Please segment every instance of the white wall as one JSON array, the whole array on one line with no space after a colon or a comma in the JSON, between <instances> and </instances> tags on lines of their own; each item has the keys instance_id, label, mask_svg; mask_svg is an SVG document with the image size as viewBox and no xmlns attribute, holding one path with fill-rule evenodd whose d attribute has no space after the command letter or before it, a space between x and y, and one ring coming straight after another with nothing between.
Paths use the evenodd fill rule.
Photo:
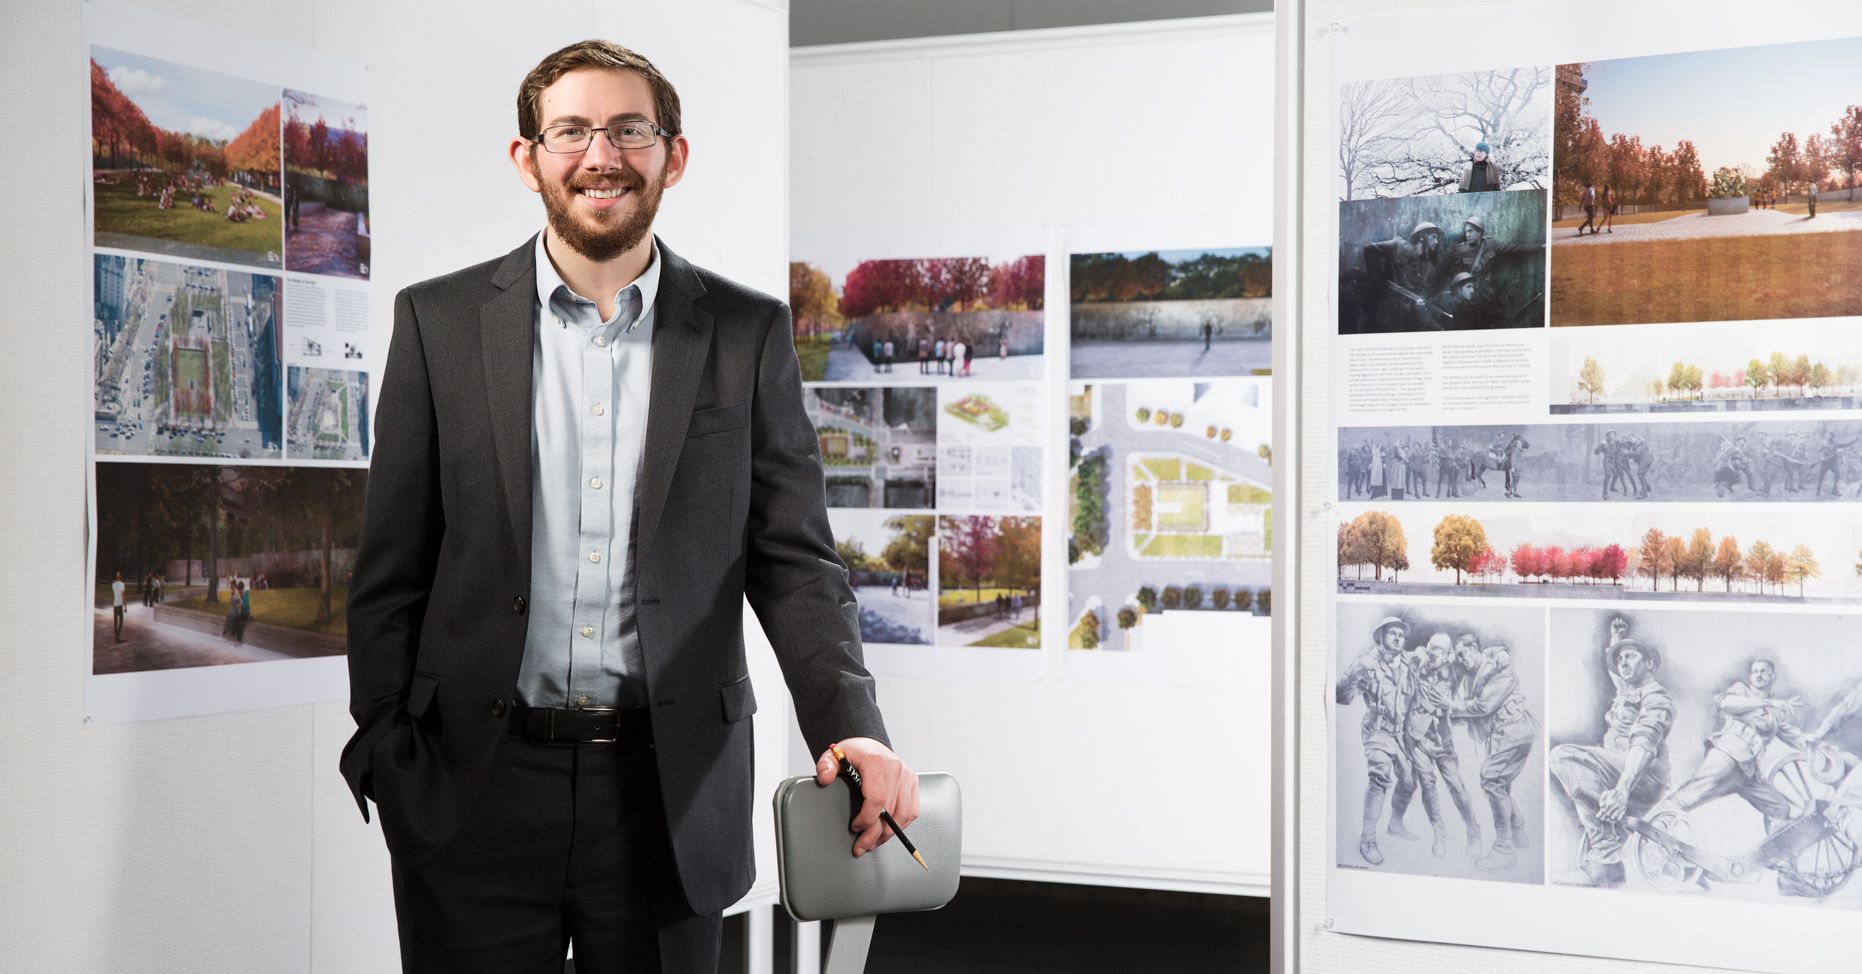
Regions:
<instances>
[{"instance_id":1,"label":"white wall","mask_svg":"<svg viewBox=\"0 0 1862 974\"><path fill-rule=\"evenodd\" d=\"M1246 16L797 49L791 83L792 259L1048 253L1048 379L1055 396L1048 429L1065 428L1059 391L1067 373L1064 276L1067 252L1264 245L1272 242L1272 17ZM880 701L897 749L915 767L953 772L965 791L965 873L974 875L1264 894L1269 862L1269 650L1264 635L1203 656L1200 685L1163 675L1139 654L1067 652L1060 612L1052 612L1044 657L938 646L868 654L880 674ZM1065 604L1065 456L1062 445L1049 465L1045 585L1050 605Z\"/></svg>"},{"instance_id":2,"label":"white wall","mask_svg":"<svg viewBox=\"0 0 1862 974\"><path fill-rule=\"evenodd\" d=\"M85 457L90 425L88 271L82 222L88 86L79 3L66 0L8 2L0 42L0 122L13 138L0 195L7 302L0 314L0 413L6 456L0 464L0 618L0 658L0 971L361 971L397 969L387 857L374 826L363 826L337 772L338 751L352 728L344 701L276 710L108 726L81 723L91 630L78 609L85 589ZM399 286L507 252L541 225L541 208L511 172L503 149L515 125L515 85L550 50L586 36L608 36L648 54L680 88L694 153L689 179L667 196L659 231L682 255L775 294L785 288L786 14L751 0L688 0L679 4L548 0L532 3L330 0L147 0L154 11L344 58L368 65L376 328L384 342ZM752 623L753 664L765 709L758 719L762 795L783 772L786 702L765 645ZM756 901L772 899L775 860L765 840ZM758 837L769 834L768 809L759 808Z\"/></svg>"}]
</instances>

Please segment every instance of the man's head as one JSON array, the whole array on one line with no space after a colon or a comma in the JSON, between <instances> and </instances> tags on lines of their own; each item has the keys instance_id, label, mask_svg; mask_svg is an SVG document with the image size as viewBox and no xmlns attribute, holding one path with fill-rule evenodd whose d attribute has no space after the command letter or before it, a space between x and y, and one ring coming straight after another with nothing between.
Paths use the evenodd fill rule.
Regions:
<instances>
[{"instance_id":1,"label":"man's head","mask_svg":"<svg viewBox=\"0 0 1862 974\"><path fill-rule=\"evenodd\" d=\"M1623 639L1607 649L1607 658L1612 671L1627 684L1638 684L1653 674L1660 664L1660 656L1658 651L1633 639Z\"/></svg>"},{"instance_id":2,"label":"man's head","mask_svg":"<svg viewBox=\"0 0 1862 974\"><path fill-rule=\"evenodd\" d=\"M1374 639L1383 655L1390 656L1402 651L1408 628L1407 623L1397 617L1387 617L1379 623L1374 633Z\"/></svg>"},{"instance_id":3,"label":"man's head","mask_svg":"<svg viewBox=\"0 0 1862 974\"><path fill-rule=\"evenodd\" d=\"M1474 276L1466 271L1457 273L1451 282L1451 289L1461 300L1470 300L1474 297L1475 287Z\"/></svg>"},{"instance_id":4,"label":"man's head","mask_svg":"<svg viewBox=\"0 0 1862 974\"><path fill-rule=\"evenodd\" d=\"M1471 670L1478 668L1481 647L1478 637L1471 633L1465 633L1455 639L1454 648L1454 653L1457 660L1462 666Z\"/></svg>"},{"instance_id":5,"label":"man's head","mask_svg":"<svg viewBox=\"0 0 1862 974\"><path fill-rule=\"evenodd\" d=\"M1480 217L1469 217L1464 223L1463 235L1466 242L1472 245L1477 244L1483 239L1485 231L1484 222Z\"/></svg>"},{"instance_id":6,"label":"man's head","mask_svg":"<svg viewBox=\"0 0 1862 974\"><path fill-rule=\"evenodd\" d=\"M1478 163L1488 160L1491 151L1489 143L1483 141L1476 144L1473 153L1473 161Z\"/></svg>"},{"instance_id":7,"label":"man's head","mask_svg":"<svg viewBox=\"0 0 1862 974\"><path fill-rule=\"evenodd\" d=\"M1776 671L1775 663L1767 658L1760 657L1752 660L1749 666L1749 683L1752 688L1761 692L1766 691L1775 683Z\"/></svg>"},{"instance_id":8,"label":"man's head","mask_svg":"<svg viewBox=\"0 0 1862 974\"><path fill-rule=\"evenodd\" d=\"M592 40L575 43L548 56L522 80L517 98L518 136L508 145L511 159L525 185L542 196L552 235L592 261L609 261L641 245L650 232L664 189L681 181L690 150L682 133L679 95L647 58L611 42ZM621 136L646 144L622 149L610 140Z\"/></svg>"}]
</instances>

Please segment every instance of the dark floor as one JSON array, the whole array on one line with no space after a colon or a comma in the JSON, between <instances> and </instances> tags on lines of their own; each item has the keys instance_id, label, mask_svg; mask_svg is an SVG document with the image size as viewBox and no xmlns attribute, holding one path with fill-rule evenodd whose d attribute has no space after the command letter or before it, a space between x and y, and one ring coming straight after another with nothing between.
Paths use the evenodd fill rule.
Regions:
<instances>
[{"instance_id":1,"label":"dark floor","mask_svg":"<svg viewBox=\"0 0 1862 974\"><path fill-rule=\"evenodd\" d=\"M1244 974L1268 969L1268 903L1267 899L971 878L963 880L957 898L941 911L883 916L877 923L867 970L889 974L981 974L1055 971L1079 974L1168 971L1172 974ZM745 921L740 916L726 921L721 972L742 972ZM790 974L789 954L792 926L778 908L776 973Z\"/></svg>"}]
</instances>

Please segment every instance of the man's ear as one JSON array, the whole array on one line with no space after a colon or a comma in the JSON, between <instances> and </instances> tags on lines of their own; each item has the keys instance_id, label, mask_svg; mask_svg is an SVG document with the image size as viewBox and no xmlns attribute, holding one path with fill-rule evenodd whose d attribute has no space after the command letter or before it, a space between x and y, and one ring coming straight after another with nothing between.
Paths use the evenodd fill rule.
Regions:
<instances>
[{"instance_id":1,"label":"man's ear","mask_svg":"<svg viewBox=\"0 0 1862 974\"><path fill-rule=\"evenodd\" d=\"M537 150L536 143L522 138L513 138L509 144L508 151L510 159L520 178L532 192L541 192L541 181L536 169L535 154Z\"/></svg>"},{"instance_id":2,"label":"man's ear","mask_svg":"<svg viewBox=\"0 0 1862 974\"><path fill-rule=\"evenodd\" d=\"M677 135L666 141L668 155L663 180L663 186L669 188L676 185L682 180L689 161L689 144L685 136Z\"/></svg>"}]
</instances>

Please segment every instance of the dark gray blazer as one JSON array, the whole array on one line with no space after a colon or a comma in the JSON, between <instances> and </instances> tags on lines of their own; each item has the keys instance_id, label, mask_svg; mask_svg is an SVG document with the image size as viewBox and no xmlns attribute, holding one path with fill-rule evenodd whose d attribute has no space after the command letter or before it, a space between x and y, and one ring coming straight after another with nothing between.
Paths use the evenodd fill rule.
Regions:
<instances>
[{"instance_id":1,"label":"dark gray blazer","mask_svg":"<svg viewBox=\"0 0 1862 974\"><path fill-rule=\"evenodd\" d=\"M847 736L887 740L863 658L855 602L828 523L817 443L805 410L789 310L782 302L687 263L662 244L646 444L636 500L638 624L667 823L684 889L696 913L717 913L752 884L752 692L743 648L741 606L746 596L774 647L812 754ZM359 727L342 752L341 769L367 819L367 797L376 799L388 848L406 866L424 860L454 836L475 800L506 725L525 643L531 545L532 465L532 349L536 294L533 238L507 256L407 288L397 296L393 336L381 388L362 532L347 608L352 715Z\"/></svg>"}]
</instances>

